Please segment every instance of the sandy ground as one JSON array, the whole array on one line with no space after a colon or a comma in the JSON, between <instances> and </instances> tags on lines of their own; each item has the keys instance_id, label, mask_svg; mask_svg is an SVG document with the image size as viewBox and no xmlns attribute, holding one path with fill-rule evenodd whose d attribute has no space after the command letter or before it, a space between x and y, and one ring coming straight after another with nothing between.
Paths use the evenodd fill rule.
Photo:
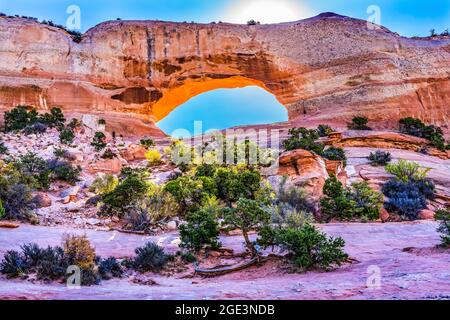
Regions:
<instances>
[{"instance_id":1,"label":"sandy ground","mask_svg":"<svg viewBox=\"0 0 450 320\"><path fill-rule=\"evenodd\" d=\"M195 299L450 299L450 255L448 250L435 249L440 239L436 231L437 223L428 221L404 223L370 223L366 224L354 223L343 223L323 225L319 228L333 236L342 236L346 242L346 250L355 262L347 264L332 272L310 272L302 274L294 274L281 270L278 264L270 261L264 265L215 278L187 277L167 277L155 274L145 275L156 281L157 285L150 286L137 284L130 278L103 281L101 285L73 290L69 290L65 285L56 283L44 283L0 278L0 299L7 299ZM171 252L176 251L177 233L172 233L151 237L91 230L82 231L68 228L54 228L24 225L13 230L0 229L0 254L4 254L5 250L17 249L20 244L34 241L41 245L58 245L63 233L86 233L99 255L120 257L131 256L135 248L150 240L157 242ZM220 239L226 247L232 248L237 252L242 250L242 238L237 235Z\"/></svg>"}]
</instances>

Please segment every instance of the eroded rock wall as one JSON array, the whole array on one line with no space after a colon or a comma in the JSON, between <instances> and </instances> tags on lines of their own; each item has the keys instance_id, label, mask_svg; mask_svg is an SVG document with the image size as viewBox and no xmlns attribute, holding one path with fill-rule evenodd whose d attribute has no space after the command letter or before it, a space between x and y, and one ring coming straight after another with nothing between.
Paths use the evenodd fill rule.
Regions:
<instances>
[{"instance_id":1,"label":"eroded rock wall","mask_svg":"<svg viewBox=\"0 0 450 320\"><path fill-rule=\"evenodd\" d=\"M384 28L368 28L367 22L331 14L323 14L317 17L292 23L253 26L225 24L201 24L146 21L112 21L103 23L86 32L81 43L75 43L65 31L20 18L0 18L0 108L4 110L18 104L30 104L44 110L57 105L69 113L84 113L99 114L109 121L110 127L126 134L143 134L162 135L153 123L163 118L175 108L195 95L218 88L227 88L257 85L273 93L288 110L290 119L300 119L346 121L356 114L365 115L372 121L379 121L390 125L403 116L414 116L438 125L448 125L450 113L450 38L412 39L404 38Z\"/></svg>"}]
</instances>

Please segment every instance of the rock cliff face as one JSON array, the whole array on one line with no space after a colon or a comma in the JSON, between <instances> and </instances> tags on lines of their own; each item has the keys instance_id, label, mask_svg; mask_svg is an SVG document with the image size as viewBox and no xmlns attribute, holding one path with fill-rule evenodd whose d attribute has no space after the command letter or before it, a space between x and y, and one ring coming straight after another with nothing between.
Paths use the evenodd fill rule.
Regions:
<instances>
[{"instance_id":1,"label":"rock cliff face","mask_svg":"<svg viewBox=\"0 0 450 320\"><path fill-rule=\"evenodd\" d=\"M347 121L356 113L368 116L371 121L386 121L386 126L404 116L415 116L433 124L447 125L450 117L450 38L422 39L404 38L381 27L368 26L367 22L332 14L324 14L302 21L271 25L196 24L147 21L113 21L102 23L87 32L80 43L75 43L65 31L20 18L0 18L0 108L4 110L18 104L30 104L44 110L56 105L73 114L100 114L107 120L109 128L128 134L145 134L162 135L153 122L163 118L175 108L195 95L217 88L228 88L257 85L273 93L288 110L290 119L333 120Z\"/></svg>"}]
</instances>

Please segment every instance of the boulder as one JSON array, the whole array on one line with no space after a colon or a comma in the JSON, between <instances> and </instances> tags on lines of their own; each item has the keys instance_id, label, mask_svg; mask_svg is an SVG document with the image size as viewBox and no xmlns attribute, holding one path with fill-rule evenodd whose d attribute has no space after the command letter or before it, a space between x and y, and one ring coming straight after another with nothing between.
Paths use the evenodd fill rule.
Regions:
<instances>
[{"instance_id":1,"label":"boulder","mask_svg":"<svg viewBox=\"0 0 450 320\"><path fill-rule=\"evenodd\" d=\"M47 208L51 206L52 205L52 201L50 197L45 193L38 193L33 199L33 201L39 209L40 208Z\"/></svg>"},{"instance_id":2,"label":"boulder","mask_svg":"<svg viewBox=\"0 0 450 320\"><path fill-rule=\"evenodd\" d=\"M115 174L119 174L121 171L123 166L121 160L117 158L112 158L114 159L99 159L89 164L87 170L90 174L102 173Z\"/></svg>"},{"instance_id":3,"label":"boulder","mask_svg":"<svg viewBox=\"0 0 450 320\"><path fill-rule=\"evenodd\" d=\"M318 199L324 194L322 190L326 180L329 178L325 162L322 158L307 150L298 149L292 151L286 152L281 155L279 159L279 166L277 176L288 176L294 185L303 187L308 194L313 198Z\"/></svg>"},{"instance_id":4,"label":"boulder","mask_svg":"<svg viewBox=\"0 0 450 320\"><path fill-rule=\"evenodd\" d=\"M172 221L174 220L170 221L166 224L166 229L169 230L174 231L172 230L177 230L178 226L177 228L177 224L176 221Z\"/></svg>"},{"instance_id":5,"label":"boulder","mask_svg":"<svg viewBox=\"0 0 450 320\"><path fill-rule=\"evenodd\" d=\"M145 160L145 154L147 150L144 146L135 144L131 144L125 149L120 152L121 156L127 161L130 161Z\"/></svg>"},{"instance_id":6,"label":"boulder","mask_svg":"<svg viewBox=\"0 0 450 320\"><path fill-rule=\"evenodd\" d=\"M80 186L75 186L70 188L69 188L61 192L60 196L63 198L65 198L69 196L72 197L76 197L81 189Z\"/></svg>"},{"instance_id":7,"label":"boulder","mask_svg":"<svg viewBox=\"0 0 450 320\"><path fill-rule=\"evenodd\" d=\"M427 209L423 209L425 210L421 210L418 214L418 218L421 220L434 220L435 216L435 212Z\"/></svg>"}]
</instances>

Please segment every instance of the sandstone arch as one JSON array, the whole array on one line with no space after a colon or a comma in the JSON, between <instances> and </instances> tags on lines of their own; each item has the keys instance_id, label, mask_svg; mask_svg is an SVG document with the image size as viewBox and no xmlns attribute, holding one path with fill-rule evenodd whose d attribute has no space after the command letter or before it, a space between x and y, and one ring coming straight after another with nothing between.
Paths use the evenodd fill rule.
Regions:
<instances>
[{"instance_id":1,"label":"sandstone arch","mask_svg":"<svg viewBox=\"0 0 450 320\"><path fill-rule=\"evenodd\" d=\"M100 114L107 119L110 126L129 134L147 133L162 135L154 124L174 108L194 95L213 89L257 85L271 92L287 109L290 120L301 118L324 121L331 120L346 121L356 113L366 115L372 120L387 125L405 116L414 116L435 124L448 125L450 113L450 38L412 39L402 37L384 28L367 28L367 22L327 13L301 21L271 25L196 24L147 21L109 21L94 27L85 34L81 43L76 43L62 30L19 18L0 18L0 109L11 108L17 101L34 105L43 109L60 104L67 112Z\"/></svg>"}]
</instances>

